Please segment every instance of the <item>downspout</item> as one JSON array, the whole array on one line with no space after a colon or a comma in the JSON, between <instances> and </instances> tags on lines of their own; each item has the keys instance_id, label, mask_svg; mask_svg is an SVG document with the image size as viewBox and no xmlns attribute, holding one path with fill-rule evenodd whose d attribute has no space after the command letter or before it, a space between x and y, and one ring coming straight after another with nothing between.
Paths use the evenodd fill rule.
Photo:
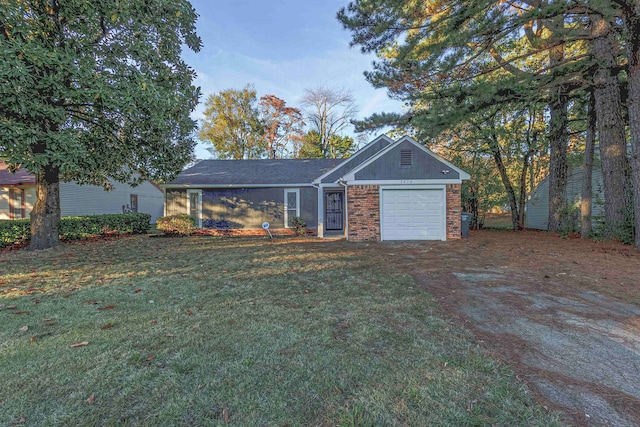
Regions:
<instances>
[{"instance_id":1,"label":"downspout","mask_svg":"<svg viewBox=\"0 0 640 427\"><path fill-rule=\"evenodd\" d=\"M338 181L339 184L344 187L344 214L345 224L344 222L345 236L346 240L349 240L348 235L349 237L348 205L348 185L347 181L344 180L344 178L340 178Z\"/></svg>"},{"instance_id":2,"label":"downspout","mask_svg":"<svg viewBox=\"0 0 640 427\"><path fill-rule=\"evenodd\" d=\"M167 202L166 187L164 187L162 188L164 201L163 206L163 216L167 216Z\"/></svg>"},{"instance_id":3,"label":"downspout","mask_svg":"<svg viewBox=\"0 0 640 427\"><path fill-rule=\"evenodd\" d=\"M318 192L317 195L317 230L318 238L324 238L324 211L323 213L324 207L323 190L320 184L316 184L312 183L312 187L316 188Z\"/></svg>"}]
</instances>

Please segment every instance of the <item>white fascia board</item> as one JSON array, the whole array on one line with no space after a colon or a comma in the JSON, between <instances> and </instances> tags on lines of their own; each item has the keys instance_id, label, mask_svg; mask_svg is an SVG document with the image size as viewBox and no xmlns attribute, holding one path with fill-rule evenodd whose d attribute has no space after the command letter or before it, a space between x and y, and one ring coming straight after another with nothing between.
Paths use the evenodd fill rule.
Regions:
<instances>
[{"instance_id":1,"label":"white fascia board","mask_svg":"<svg viewBox=\"0 0 640 427\"><path fill-rule=\"evenodd\" d=\"M236 188L278 188L301 187L313 187L312 183L288 183L286 184L216 184L160 184L162 188L167 189L210 189L215 188L219 189Z\"/></svg>"},{"instance_id":2,"label":"white fascia board","mask_svg":"<svg viewBox=\"0 0 640 427\"><path fill-rule=\"evenodd\" d=\"M432 156L454 170L458 172L460 176L460 180L449 180L451 184L461 183L461 180L470 180L470 175L450 163L420 144L412 138L408 136L404 136L382 150L344 176L343 179L347 181L355 181L355 174L380 158L399 144L406 141L411 143L428 154Z\"/></svg>"},{"instance_id":3,"label":"white fascia board","mask_svg":"<svg viewBox=\"0 0 640 427\"><path fill-rule=\"evenodd\" d=\"M443 179L405 179L403 180L367 180L347 181L346 185L368 185L391 186L418 186L433 185L440 186L452 184L462 184L462 179L451 179L447 180Z\"/></svg>"},{"instance_id":4,"label":"white fascia board","mask_svg":"<svg viewBox=\"0 0 640 427\"><path fill-rule=\"evenodd\" d=\"M386 135L382 134L374 139L370 142L364 147L360 149L351 156L342 162L313 181L314 184L319 184L326 177L333 173L337 169L343 166L360 155L366 151L368 147L382 139L387 140L390 144L389 146L393 145L394 141Z\"/></svg>"}]
</instances>

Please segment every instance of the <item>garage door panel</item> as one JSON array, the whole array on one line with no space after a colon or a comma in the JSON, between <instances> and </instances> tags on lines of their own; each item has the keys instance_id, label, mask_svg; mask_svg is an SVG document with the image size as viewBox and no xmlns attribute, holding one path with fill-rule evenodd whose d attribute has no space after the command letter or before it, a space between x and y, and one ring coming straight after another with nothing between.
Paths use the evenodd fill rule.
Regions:
<instances>
[{"instance_id":1,"label":"garage door panel","mask_svg":"<svg viewBox=\"0 0 640 427\"><path fill-rule=\"evenodd\" d=\"M445 222L444 213L444 191L440 189L384 189L382 196L382 240L442 240L444 236L444 226Z\"/></svg>"}]
</instances>

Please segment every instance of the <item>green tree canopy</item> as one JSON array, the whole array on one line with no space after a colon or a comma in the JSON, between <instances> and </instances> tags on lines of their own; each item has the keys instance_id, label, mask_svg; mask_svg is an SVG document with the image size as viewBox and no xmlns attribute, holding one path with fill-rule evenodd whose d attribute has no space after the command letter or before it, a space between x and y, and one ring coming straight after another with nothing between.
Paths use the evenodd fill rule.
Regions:
<instances>
[{"instance_id":1,"label":"green tree canopy","mask_svg":"<svg viewBox=\"0 0 640 427\"><path fill-rule=\"evenodd\" d=\"M265 131L264 126L260 119L255 88L251 84L240 90L228 89L207 97L205 115L199 135L201 140L212 144L209 150L223 159L260 159L266 152L266 145L263 136Z\"/></svg>"},{"instance_id":2,"label":"green tree canopy","mask_svg":"<svg viewBox=\"0 0 640 427\"><path fill-rule=\"evenodd\" d=\"M631 146L636 154L631 157L634 172L635 210L636 224L640 224L640 167L638 143L640 136L640 96L630 95L635 90L640 94L640 29L640 4L637 0L559 1L520 0L505 2L497 0L439 0L424 2L405 0L351 1L337 17L352 34L352 44L360 46L363 52L375 52L379 59L366 77L375 87L386 87L393 97L404 100L410 108L406 114L378 114L360 123L359 130L391 124L410 127L429 136L435 136L497 107L508 110L522 110L539 103L545 104L546 138L549 143L549 230L558 231L566 204L567 152L574 143L574 127L586 129L584 111L579 126L575 125L575 112L593 90L599 133L606 205L605 216L608 228L617 228L625 224L625 194L629 193L628 163L624 127L625 92L621 87L628 78L628 115L631 132ZM626 49L628 60L622 57Z\"/></svg>"},{"instance_id":3,"label":"green tree canopy","mask_svg":"<svg viewBox=\"0 0 640 427\"><path fill-rule=\"evenodd\" d=\"M348 158L356 149L356 145L354 139L348 136L332 135L324 143L319 133L313 129L306 133L302 139L300 147L297 154L297 158Z\"/></svg>"},{"instance_id":4,"label":"green tree canopy","mask_svg":"<svg viewBox=\"0 0 640 427\"><path fill-rule=\"evenodd\" d=\"M180 57L183 45L197 52L202 44L195 32L196 12L187 0L103 1L59 0L40 1L0 0L0 127L0 156L13 167L22 166L37 176L37 201L31 214L32 230L32 249L57 245L58 239L57 226L60 214L58 185L60 178L86 184L106 185L109 179L134 183L149 179L163 180L174 176L191 157L195 142L191 136L196 124L189 116L198 103L199 89L192 85L195 74Z\"/></svg>"}]
</instances>

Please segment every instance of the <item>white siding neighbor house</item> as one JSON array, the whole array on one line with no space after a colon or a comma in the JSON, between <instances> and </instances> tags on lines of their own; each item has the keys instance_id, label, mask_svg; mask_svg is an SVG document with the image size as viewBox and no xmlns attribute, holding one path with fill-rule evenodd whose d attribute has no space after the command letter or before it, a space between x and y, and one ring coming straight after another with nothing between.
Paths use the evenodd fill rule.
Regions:
<instances>
[{"instance_id":1,"label":"white siding neighbor house","mask_svg":"<svg viewBox=\"0 0 640 427\"><path fill-rule=\"evenodd\" d=\"M101 186L85 185L80 185L73 182L60 182L60 197L61 213L62 217L71 216L110 214L128 212L137 212L150 214L152 224L163 214L164 198L163 192L154 184L147 181L135 187L112 181L112 191L105 191ZM36 199L35 177L24 169L11 173L7 168L6 164L0 162L0 220L23 219L28 219Z\"/></svg>"},{"instance_id":2,"label":"white siding neighbor house","mask_svg":"<svg viewBox=\"0 0 640 427\"><path fill-rule=\"evenodd\" d=\"M526 228L544 230L548 230L549 200L549 177L545 177L533 190L526 204ZM567 175L566 197L569 209L571 210L579 224L582 187L584 172L582 168L570 168ZM603 215L604 204L602 170L594 168L592 176L592 224L596 228L599 224L597 219Z\"/></svg>"}]
</instances>

